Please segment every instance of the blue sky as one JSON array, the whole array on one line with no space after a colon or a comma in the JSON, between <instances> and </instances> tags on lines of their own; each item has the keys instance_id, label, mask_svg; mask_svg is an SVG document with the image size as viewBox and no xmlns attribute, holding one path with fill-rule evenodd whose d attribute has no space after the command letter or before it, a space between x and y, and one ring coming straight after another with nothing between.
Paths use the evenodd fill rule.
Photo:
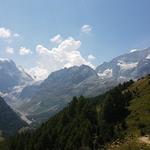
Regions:
<instances>
[{"instance_id":1,"label":"blue sky","mask_svg":"<svg viewBox=\"0 0 150 150\"><path fill-rule=\"evenodd\" d=\"M64 66L68 67L74 64L77 65L81 63L92 65L98 65L105 61L108 61L112 58L121 54L129 52L132 49L138 49L150 46L150 8L149 10L150 0L10 0L0 0L0 53L1 57L8 57L13 59L18 64L29 70L40 72L48 71L48 73L61 68ZM69 47L72 51L67 51ZM11 35L7 35L9 31ZM20 51L25 52L26 53L21 53ZM65 60L62 59L64 55ZM55 59L56 55L59 56ZM44 67L46 66L52 66L50 67ZM70 43L72 44L70 48ZM65 51L65 54L62 52ZM52 51L52 53L48 51Z\"/></svg>"}]
</instances>

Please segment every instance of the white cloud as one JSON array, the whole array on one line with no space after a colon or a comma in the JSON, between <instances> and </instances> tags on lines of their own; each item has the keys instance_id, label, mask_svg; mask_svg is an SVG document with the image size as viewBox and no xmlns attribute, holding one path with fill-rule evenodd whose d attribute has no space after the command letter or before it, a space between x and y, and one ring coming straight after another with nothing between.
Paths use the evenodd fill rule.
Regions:
<instances>
[{"instance_id":1,"label":"white cloud","mask_svg":"<svg viewBox=\"0 0 150 150\"><path fill-rule=\"evenodd\" d=\"M49 53L49 50L41 45L37 45L36 48L36 52L40 55Z\"/></svg>"},{"instance_id":2,"label":"white cloud","mask_svg":"<svg viewBox=\"0 0 150 150\"><path fill-rule=\"evenodd\" d=\"M0 38L2 38L7 39L11 37L11 31L10 30L3 27L1 27L0 30Z\"/></svg>"},{"instance_id":3,"label":"white cloud","mask_svg":"<svg viewBox=\"0 0 150 150\"><path fill-rule=\"evenodd\" d=\"M96 57L91 54L89 55L88 56L89 61L90 60L94 60Z\"/></svg>"},{"instance_id":4,"label":"white cloud","mask_svg":"<svg viewBox=\"0 0 150 150\"><path fill-rule=\"evenodd\" d=\"M5 39L9 39L10 41L10 38L17 37L21 36L17 33L15 33L9 29L8 29L4 27L0 27L0 38Z\"/></svg>"},{"instance_id":5,"label":"white cloud","mask_svg":"<svg viewBox=\"0 0 150 150\"><path fill-rule=\"evenodd\" d=\"M32 77L33 78L36 80L39 80L47 78L48 74L48 71L46 69L39 67L41 66L38 66L34 67L28 70L26 70Z\"/></svg>"},{"instance_id":6,"label":"white cloud","mask_svg":"<svg viewBox=\"0 0 150 150\"><path fill-rule=\"evenodd\" d=\"M135 62L127 63L121 60L119 60L117 64L119 67L120 65L120 69L123 70L127 70L132 69L136 67L137 67L138 63L139 62Z\"/></svg>"},{"instance_id":7,"label":"white cloud","mask_svg":"<svg viewBox=\"0 0 150 150\"><path fill-rule=\"evenodd\" d=\"M83 57L80 52L79 50L81 45L81 41L75 40L71 37L67 39L66 39L59 44L58 46L51 49L49 49L41 45L37 45L36 47L36 51L38 56L37 66L34 69L38 72L39 69L39 72L43 72L40 70L45 70L44 72L45 76L44 74L45 78L47 73L47 75L51 72L61 69L65 67L69 67L74 66L74 65L79 66L82 64L88 65L92 67L94 67L91 63L84 58ZM37 70L35 69L38 68ZM37 72L36 74L38 74Z\"/></svg>"},{"instance_id":8,"label":"white cloud","mask_svg":"<svg viewBox=\"0 0 150 150\"><path fill-rule=\"evenodd\" d=\"M82 32L87 33L91 32L92 28L90 25L83 25L81 28L81 30Z\"/></svg>"},{"instance_id":9,"label":"white cloud","mask_svg":"<svg viewBox=\"0 0 150 150\"><path fill-rule=\"evenodd\" d=\"M6 51L6 53L10 54L14 54L14 49L11 47L7 47L5 51Z\"/></svg>"},{"instance_id":10,"label":"white cloud","mask_svg":"<svg viewBox=\"0 0 150 150\"><path fill-rule=\"evenodd\" d=\"M63 38L62 39L61 35L57 34L59 35L57 35L50 39L51 42L54 43L58 44L62 42Z\"/></svg>"},{"instance_id":11,"label":"white cloud","mask_svg":"<svg viewBox=\"0 0 150 150\"><path fill-rule=\"evenodd\" d=\"M27 55L32 54L32 51L29 49L24 47L20 47L19 52L20 55Z\"/></svg>"}]
</instances>

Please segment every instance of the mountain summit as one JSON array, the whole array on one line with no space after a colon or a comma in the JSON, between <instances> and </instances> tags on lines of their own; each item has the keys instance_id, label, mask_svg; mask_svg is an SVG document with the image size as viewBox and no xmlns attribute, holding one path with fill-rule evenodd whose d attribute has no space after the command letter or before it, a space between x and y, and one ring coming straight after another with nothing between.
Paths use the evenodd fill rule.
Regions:
<instances>
[{"instance_id":1,"label":"mountain summit","mask_svg":"<svg viewBox=\"0 0 150 150\"><path fill-rule=\"evenodd\" d=\"M98 73L101 78L113 78L117 80L127 80L133 78L131 79L136 79L149 73L150 73L150 48L146 48L148 49L139 50L128 53L117 57L113 59L109 62L105 62L101 65L100 65L96 68L96 72Z\"/></svg>"},{"instance_id":2,"label":"mountain summit","mask_svg":"<svg viewBox=\"0 0 150 150\"><path fill-rule=\"evenodd\" d=\"M7 92L14 87L20 85L25 84L27 82L31 82L33 80L30 75L29 75L24 71L16 66L16 65L12 60L8 59L0 58L0 91L3 92Z\"/></svg>"},{"instance_id":3,"label":"mountain summit","mask_svg":"<svg viewBox=\"0 0 150 150\"><path fill-rule=\"evenodd\" d=\"M29 113L31 118L42 120L47 119L48 116L52 115L64 107L71 99L74 95L81 95L83 91L79 92L78 86L83 82L88 79L93 77L94 78L98 77L97 73L91 68L90 67L85 65L80 65L82 66L74 66L70 68L65 68L55 72L51 73L47 79L41 83L40 88L39 86L38 90L31 99L31 100L24 104L19 108L22 112L22 110L27 113Z\"/></svg>"}]
</instances>

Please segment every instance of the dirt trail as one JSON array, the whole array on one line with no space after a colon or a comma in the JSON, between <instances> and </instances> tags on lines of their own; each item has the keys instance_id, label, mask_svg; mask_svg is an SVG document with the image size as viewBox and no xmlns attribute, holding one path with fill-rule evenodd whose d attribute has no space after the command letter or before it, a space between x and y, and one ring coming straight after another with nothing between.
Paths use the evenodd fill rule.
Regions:
<instances>
[{"instance_id":1,"label":"dirt trail","mask_svg":"<svg viewBox=\"0 0 150 150\"><path fill-rule=\"evenodd\" d=\"M150 137L148 136L141 136L143 137L139 137L139 141L143 143L150 144Z\"/></svg>"}]
</instances>

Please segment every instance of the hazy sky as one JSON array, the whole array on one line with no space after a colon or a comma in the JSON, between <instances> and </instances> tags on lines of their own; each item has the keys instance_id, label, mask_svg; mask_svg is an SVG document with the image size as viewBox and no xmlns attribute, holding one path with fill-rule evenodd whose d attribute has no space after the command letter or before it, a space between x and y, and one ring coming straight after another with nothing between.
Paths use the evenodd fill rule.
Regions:
<instances>
[{"instance_id":1,"label":"hazy sky","mask_svg":"<svg viewBox=\"0 0 150 150\"><path fill-rule=\"evenodd\" d=\"M118 55L129 52L130 50L135 49L144 48L150 46L150 0L0 0L0 57L6 57L11 58L19 65L21 65L31 73L34 73L40 77L46 76L49 72L54 71L63 67L68 67L74 65L79 65L83 63L93 67Z\"/></svg>"}]
</instances>

